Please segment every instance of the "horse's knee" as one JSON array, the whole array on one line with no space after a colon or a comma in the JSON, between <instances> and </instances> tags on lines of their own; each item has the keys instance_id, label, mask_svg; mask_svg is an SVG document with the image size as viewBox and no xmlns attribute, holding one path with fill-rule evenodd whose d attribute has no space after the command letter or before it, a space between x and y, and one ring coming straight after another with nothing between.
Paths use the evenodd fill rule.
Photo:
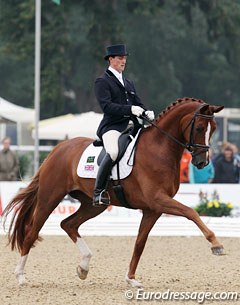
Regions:
<instances>
[{"instance_id":1,"label":"horse's knee","mask_svg":"<svg viewBox=\"0 0 240 305\"><path fill-rule=\"evenodd\" d=\"M198 219L199 217L199 215L193 208L185 206L184 216L185 216L189 219L193 221Z\"/></svg>"}]
</instances>

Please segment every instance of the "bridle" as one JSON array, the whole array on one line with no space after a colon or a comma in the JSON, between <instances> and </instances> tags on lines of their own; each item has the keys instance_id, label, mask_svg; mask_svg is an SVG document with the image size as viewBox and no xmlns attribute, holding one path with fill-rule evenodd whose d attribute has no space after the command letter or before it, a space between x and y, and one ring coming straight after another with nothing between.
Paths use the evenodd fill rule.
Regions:
<instances>
[{"instance_id":1,"label":"bridle","mask_svg":"<svg viewBox=\"0 0 240 305\"><path fill-rule=\"evenodd\" d=\"M208 104L202 104L204 105L199 105L195 111L193 116L185 128L183 132L184 133L190 125L190 132L189 141L185 144L180 141L170 134L158 126L152 121L150 121L144 114L140 117L145 120L150 124L156 128L162 133L181 146L186 149L191 153L193 157L204 152L208 151L210 147L209 145L199 144L194 143L194 130L196 118L199 117L210 120L214 119L214 115L207 115L198 113L198 111L204 106ZM194 148L199 149L203 149L199 152L196 152L195 153Z\"/></svg>"}]
</instances>

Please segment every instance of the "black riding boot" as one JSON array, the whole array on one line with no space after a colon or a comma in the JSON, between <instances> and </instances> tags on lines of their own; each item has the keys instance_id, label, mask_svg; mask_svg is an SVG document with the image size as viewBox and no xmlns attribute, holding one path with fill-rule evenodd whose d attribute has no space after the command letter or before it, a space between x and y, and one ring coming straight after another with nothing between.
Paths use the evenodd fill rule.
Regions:
<instances>
[{"instance_id":1,"label":"black riding boot","mask_svg":"<svg viewBox=\"0 0 240 305\"><path fill-rule=\"evenodd\" d=\"M109 154L106 154L101 163L98 171L94 189L93 200L93 205L96 206L107 206L110 204L110 200L109 195L107 191L107 188L111 172L113 162Z\"/></svg>"}]
</instances>

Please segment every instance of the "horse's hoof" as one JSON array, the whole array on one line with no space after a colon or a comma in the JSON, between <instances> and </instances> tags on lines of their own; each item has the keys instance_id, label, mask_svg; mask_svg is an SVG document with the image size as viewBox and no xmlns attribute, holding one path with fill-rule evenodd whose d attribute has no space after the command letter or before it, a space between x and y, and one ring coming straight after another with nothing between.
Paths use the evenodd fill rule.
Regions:
<instances>
[{"instance_id":1,"label":"horse's hoof","mask_svg":"<svg viewBox=\"0 0 240 305\"><path fill-rule=\"evenodd\" d=\"M220 246L216 246L211 248L212 252L212 254L220 256L221 255L225 255L223 246L222 245Z\"/></svg>"},{"instance_id":2,"label":"horse's hoof","mask_svg":"<svg viewBox=\"0 0 240 305\"><path fill-rule=\"evenodd\" d=\"M78 276L81 280L85 280L87 278L88 270L83 269L80 265L77 267L77 272Z\"/></svg>"},{"instance_id":3,"label":"horse's hoof","mask_svg":"<svg viewBox=\"0 0 240 305\"><path fill-rule=\"evenodd\" d=\"M133 287L142 287L142 286L141 282L140 282L135 279L130 279L126 274L125 278L126 282L132 286Z\"/></svg>"}]
</instances>

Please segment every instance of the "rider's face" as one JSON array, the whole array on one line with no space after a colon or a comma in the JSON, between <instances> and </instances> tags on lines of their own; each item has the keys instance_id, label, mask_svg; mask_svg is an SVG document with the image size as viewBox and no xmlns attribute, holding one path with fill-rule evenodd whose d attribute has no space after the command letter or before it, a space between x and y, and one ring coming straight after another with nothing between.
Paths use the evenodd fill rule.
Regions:
<instances>
[{"instance_id":1,"label":"rider's face","mask_svg":"<svg viewBox=\"0 0 240 305\"><path fill-rule=\"evenodd\" d=\"M113 57L109 57L110 66L116 70L120 73L122 73L124 71L127 59L127 56L115 56Z\"/></svg>"}]
</instances>

